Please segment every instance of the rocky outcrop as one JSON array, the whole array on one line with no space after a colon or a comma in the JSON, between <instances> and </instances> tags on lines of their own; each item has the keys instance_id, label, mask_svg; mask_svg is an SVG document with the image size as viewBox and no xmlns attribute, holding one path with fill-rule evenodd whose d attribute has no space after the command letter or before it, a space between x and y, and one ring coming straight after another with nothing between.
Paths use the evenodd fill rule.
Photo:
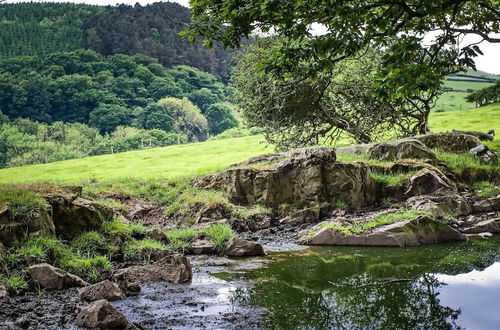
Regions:
<instances>
[{"instance_id":1,"label":"rocky outcrop","mask_svg":"<svg viewBox=\"0 0 500 330\"><path fill-rule=\"evenodd\" d=\"M443 217L451 214L458 215L467 215L471 213L472 209L471 205L466 198L458 194L445 194L443 195L438 195L432 196L428 195L411 197L407 201L407 205L411 208L429 213L435 217Z\"/></svg>"},{"instance_id":2,"label":"rocky outcrop","mask_svg":"<svg viewBox=\"0 0 500 330\"><path fill-rule=\"evenodd\" d=\"M232 211L226 204L219 202L211 202L213 203L204 204L201 208L196 214L195 217L198 223L204 223L219 220L227 219L231 218Z\"/></svg>"},{"instance_id":3,"label":"rocky outcrop","mask_svg":"<svg viewBox=\"0 0 500 330\"><path fill-rule=\"evenodd\" d=\"M420 141L416 139L407 139L405 140L400 140L376 144L368 150L368 153L371 158L386 161L393 161L403 159L414 159L429 160L433 161L437 159L436 155L424 144Z\"/></svg>"},{"instance_id":4,"label":"rocky outcrop","mask_svg":"<svg viewBox=\"0 0 500 330\"><path fill-rule=\"evenodd\" d=\"M91 302L103 299L110 301L125 299L125 293L119 287L108 280L107 280L91 285L85 287L79 290L79 297L87 301Z\"/></svg>"},{"instance_id":5,"label":"rocky outcrop","mask_svg":"<svg viewBox=\"0 0 500 330\"><path fill-rule=\"evenodd\" d=\"M67 289L71 287L80 286L85 286L89 284L77 276L69 273L61 269L52 266L46 263L38 264L29 267L29 271L32 281L37 284L42 288L48 290L60 290Z\"/></svg>"},{"instance_id":6,"label":"rocky outcrop","mask_svg":"<svg viewBox=\"0 0 500 330\"><path fill-rule=\"evenodd\" d=\"M434 193L438 191L456 192L457 189L456 184L440 171L434 167L434 169L424 168L409 178L406 187L405 195L409 197L413 196L422 195L426 195Z\"/></svg>"},{"instance_id":7,"label":"rocky outcrop","mask_svg":"<svg viewBox=\"0 0 500 330\"><path fill-rule=\"evenodd\" d=\"M108 301L103 299L93 302L81 310L76 317L75 322L78 326L86 328L110 329L123 328L127 327L128 323L124 315L113 307Z\"/></svg>"},{"instance_id":8,"label":"rocky outcrop","mask_svg":"<svg viewBox=\"0 0 500 330\"><path fill-rule=\"evenodd\" d=\"M0 205L0 242L4 244L7 247L12 247L17 245L27 238L30 237L51 237L55 236L55 228L50 215L50 208L47 204L47 208L43 209L39 209L28 217L27 216L22 218L13 214L8 206L4 206Z\"/></svg>"},{"instance_id":9,"label":"rocky outcrop","mask_svg":"<svg viewBox=\"0 0 500 330\"><path fill-rule=\"evenodd\" d=\"M306 205L324 202L331 203L341 200L345 202L352 208L359 208L373 203L375 199L375 184L370 175L370 169L366 164L358 163L346 163L336 162L335 150L328 148L305 148L289 152L286 159L264 169L236 166L225 171L203 177L195 181L195 185L200 188L221 190L227 192L233 202L244 205L259 204L271 207L276 207L284 203L296 205Z\"/></svg>"},{"instance_id":10,"label":"rocky outcrop","mask_svg":"<svg viewBox=\"0 0 500 330\"><path fill-rule=\"evenodd\" d=\"M305 223L314 223L318 221L320 217L319 210L320 209L315 209L307 208L309 209L304 209L297 212L280 220L279 221L280 224L289 224L293 225Z\"/></svg>"},{"instance_id":11,"label":"rocky outcrop","mask_svg":"<svg viewBox=\"0 0 500 330\"><path fill-rule=\"evenodd\" d=\"M257 243L241 239L236 237L229 240L226 247L224 251L224 255L232 257L253 256L260 256L265 254L263 249L261 245Z\"/></svg>"},{"instance_id":12,"label":"rocky outcrop","mask_svg":"<svg viewBox=\"0 0 500 330\"><path fill-rule=\"evenodd\" d=\"M404 221L378 228L371 232L360 234L345 234L344 232L325 227L321 229L310 238L301 238L307 245L348 245L371 246L397 246L402 247L415 245L436 243L450 241L463 241L467 239L466 236L447 225L437 221L427 216L420 216L414 219Z\"/></svg>"},{"instance_id":13,"label":"rocky outcrop","mask_svg":"<svg viewBox=\"0 0 500 330\"><path fill-rule=\"evenodd\" d=\"M490 212L495 211L500 211L500 195L496 195L498 196L495 196L476 201L472 206L472 208L473 212L478 213Z\"/></svg>"},{"instance_id":14,"label":"rocky outcrop","mask_svg":"<svg viewBox=\"0 0 500 330\"><path fill-rule=\"evenodd\" d=\"M143 283L160 281L164 281L174 283L179 283L189 281L192 277L192 273L191 266L186 257L180 254L174 253L150 265L139 266L135 266L114 271L112 276L112 280L118 283Z\"/></svg>"},{"instance_id":15,"label":"rocky outcrop","mask_svg":"<svg viewBox=\"0 0 500 330\"><path fill-rule=\"evenodd\" d=\"M471 149L481 144L481 142L478 138L471 135L466 134L454 133L436 133L420 136L414 138L419 140L429 148L432 149L437 149L445 152L456 153L462 153L467 152Z\"/></svg>"},{"instance_id":16,"label":"rocky outcrop","mask_svg":"<svg viewBox=\"0 0 500 330\"><path fill-rule=\"evenodd\" d=\"M494 233L500 233L500 218L493 218L495 219L490 219L482 221L472 225L471 227L466 228L461 232L468 234L476 234L485 232Z\"/></svg>"},{"instance_id":17,"label":"rocky outcrop","mask_svg":"<svg viewBox=\"0 0 500 330\"><path fill-rule=\"evenodd\" d=\"M114 219L115 214L113 210L105 205L82 198L75 194L60 194L45 196L52 207L52 216L57 236L68 237L74 237L86 231L99 230L105 221Z\"/></svg>"}]
</instances>

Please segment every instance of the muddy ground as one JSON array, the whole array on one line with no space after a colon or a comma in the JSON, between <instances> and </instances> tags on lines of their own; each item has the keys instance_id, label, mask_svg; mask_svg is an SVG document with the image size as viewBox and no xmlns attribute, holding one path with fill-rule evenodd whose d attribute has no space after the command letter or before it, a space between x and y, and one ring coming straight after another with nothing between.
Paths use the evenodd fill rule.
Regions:
<instances>
[{"instance_id":1,"label":"muddy ground","mask_svg":"<svg viewBox=\"0 0 500 330\"><path fill-rule=\"evenodd\" d=\"M164 283L143 284L141 293L121 301L112 302L114 306L124 313L131 325L128 329L260 329L265 310L248 304L245 299L249 284L239 280L229 282L218 278L210 274L221 272L239 272L262 266L266 258L234 259L206 256L191 256L190 260L193 267L193 280L189 283L178 284ZM32 293L10 298L0 299L0 329L45 329L80 329L73 324L77 310L87 304L79 299L76 288L65 291Z\"/></svg>"}]
</instances>

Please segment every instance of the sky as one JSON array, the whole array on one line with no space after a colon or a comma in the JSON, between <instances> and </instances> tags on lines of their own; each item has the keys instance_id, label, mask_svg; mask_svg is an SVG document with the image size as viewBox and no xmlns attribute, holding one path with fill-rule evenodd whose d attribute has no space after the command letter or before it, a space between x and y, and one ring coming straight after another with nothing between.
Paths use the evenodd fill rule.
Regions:
<instances>
[{"instance_id":1,"label":"sky","mask_svg":"<svg viewBox=\"0 0 500 330\"><path fill-rule=\"evenodd\" d=\"M486 72L500 75L500 44L495 44L484 42L479 45L484 54L485 55L475 58L477 69ZM32 0L6 0L7 3L26 2L63 2L84 3L96 5L115 5L119 3L123 3L133 5L137 2L143 5L154 2L160 2L157 0L153 1L147 0L65 0L67 1L59 0L46 0L42 1ZM187 7L189 6L189 0L172 0L163 2L175 2ZM472 37L464 41L475 41L474 37Z\"/></svg>"}]
</instances>

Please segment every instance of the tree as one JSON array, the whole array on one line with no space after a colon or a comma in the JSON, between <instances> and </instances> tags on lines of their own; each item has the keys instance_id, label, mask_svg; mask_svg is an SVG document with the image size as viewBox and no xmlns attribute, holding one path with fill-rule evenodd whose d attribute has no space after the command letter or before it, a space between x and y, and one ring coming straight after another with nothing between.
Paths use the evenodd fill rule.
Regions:
<instances>
[{"instance_id":1,"label":"tree","mask_svg":"<svg viewBox=\"0 0 500 330\"><path fill-rule=\"evenodd\" d=\"M154 103L147 106L144 110L144 115L143 113L144 121L144 128L149 129L160 129L167 132L173 130L175 122L172 116L167 113L163 107L155 103Z\"/></svg>"},{"instance_id":2,"label":"tree","mask_svg":"<svg viewBox=\"0 0 500 330\"><path fill-rule=\"evenodd\" d=\"M117 105L109 105L105 104L99 106L90 113L89 124L90 125L99 129L102 134L111 132L117 127L121 125L129 125L131 121L131 117L129 112L127 108Z\"/></svg>"},{"instance_id":3,"label":"tree","mask_svg":"<svg viewBox=\"0 0 500 330\"><path fill-rule=\"evenodd\" d=\"M216 95L211 91L207 88L202 88L192 92L188 95L188 99L200 109L203 114L206 114L208 107L217 102L221 101L217 95Z\"/></svg>"},{"instance_id":4,"label":"tree","mask_svg":"<svg viewBox=\"0 0 500 330\"><path fill-rule=\"evenodd\" d=\"M408 106L411 102L404 100L393 100L374 97L377 74L382 64L381 53L374 51L366 53L364 57L356 60L350 59L336 64L333 68L322 73L314 80L306 79L284 82L270 75L263 75L254 69L254 64L267 57L280 42L274 38L260 40L256 45L249 46L240 54L232 76L231 85L235 91L234 100L242 110L248 125L262 128L266 139L281 149L314 144L321 142L332 142L342 134L350 136L360 143L368 143L383 135L402 136L415 134L415 130L420 128L422 114L418 112L427 110Z\"/></svg>"},{"instance_id":5,"label":"tree","mask_svg":"<svg viewBox=\"0 0 500 330\"><path fill-rule=\"evenodd\" d=\"M477 90L470 94L464 98L469 102L474 102L476 105L476 107L485 105L496 102L500 102L500 80L497 80L495 84L491 86L485 87L481 89Z\"/></svg>"},{"instance_id":6,"label":"tree","mask_svg":"<svg viewBox=\"0 0 500 330\"><path fill-rule=\"evenodd\" d=\"M238 122L232 113L230 107L222 103L216 103L209 106L205 113L205 117L207 118L210 131L211 135L217 135L227 130L238 126Z\"/></svg>"},{"instance_id":7,"label":"tree","mask_svg":"<svg viewBox=\"0 0 500 330\"><path fill-rule=\"evenodd\" d=\"M285 41L266 58L261 59L257 68L274 74L284 80L291 79L316 78L344 59L360 57L369 49L385 49L378 75L377 96L389 99L405 99L419 93L435 94L439 93L444 75L454 72L465 66L475 68L473 57L482 53L477 43L465 45L460 42L464 35L475 35L488 42L500 42L495 33L500 33L500 12L498 0L452 0L446 1L424 0L345 0L341 1L305 0L249 0L244 5L238 0L192 0L190 4L193 12L194 23L182 34L192 42L199 36L206 38L205 44L209 46L215 41L220 41L227 47L237 47L256 31L270 32L284 37ZM313 33L314 25L324 26L324 33ZM434 33L433 40L423 44L423 36Z\"/></svg>"},{"instance_id":8,"label":"tree","mask_svg":"<svg viewBox=\"0 0 500 330\"><path fill-rule=\"evenodd\" d=\"M207 139L208 133L208 124L207 119L203 116L198 108L186 98L180 99L169 97L158 101L158 103L166 112L170 116L174 118L176 124L174 128L176 132L184 134L188 136L189 141L203 141Z\"/></svg>"}]
</instances>

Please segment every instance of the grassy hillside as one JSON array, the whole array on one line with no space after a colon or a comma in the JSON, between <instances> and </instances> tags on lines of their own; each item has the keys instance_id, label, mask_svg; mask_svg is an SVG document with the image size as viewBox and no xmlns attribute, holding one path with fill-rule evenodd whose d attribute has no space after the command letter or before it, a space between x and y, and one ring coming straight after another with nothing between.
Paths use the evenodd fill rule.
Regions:
<instances>
[{"instance_id":1,"label":"grassy hillside","mask_svg":"<svg viewBox=\"0 0 500 330\"><path fill-rule=\"evenodd\" d=\"M261 135L248 137L172 146L161 148L85 158L47 164L27 166L0 170L0 183L47 181L73 183L88 180L110 180L132 178L137 179L158 178L171 178L175 177L197 175L214 171L253 156L274 151L271 147L267 147ZM486 131L493 128L500 132L500 104L495 104L476 109L432 114L430 119L431 129L436 132L454 129Z\"/></svg>"},{"instance_id":2,"label":"grassy hillside","mask_svg":"<svg viewBox=\"0 0 500 330\"><path fill-rule=\"evenodd\" d=\"M500 76L480 71L474 71L468 68L467 72L448 76L443 83L445 87L452 90L442 94L439 98L434 109L437 110L456 110L471 109L475 107L474 103L465 102L465 97L471 92L494 84L495 80L500 79Z\"/></svg>"}]
</instances>

